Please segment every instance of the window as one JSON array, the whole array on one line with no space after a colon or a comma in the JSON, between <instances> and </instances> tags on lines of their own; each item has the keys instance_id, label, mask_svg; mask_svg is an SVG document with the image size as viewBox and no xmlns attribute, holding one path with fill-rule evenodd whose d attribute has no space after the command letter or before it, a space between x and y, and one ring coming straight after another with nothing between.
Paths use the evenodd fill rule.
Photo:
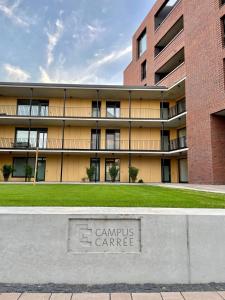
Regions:
<instances>
[{"instance_id":1,"label":"window","mask_svg":"<svg viewBox=\"0 0 225 300\"><path fill-rule=\"evenodd\" d=\"M222 42L224 47L225 45L225 17L224 15L221 19L221 25L222 29L221 27L222 35Z\"/></svg>"},{"instance_id":2,"label":"window","mask_svg":"<svg viewBox=\"0 0 225 300\"><path fill-rule=\"evenodd\" d=\"M35 162L35 158L26 158L20 157L18 158L14 158L13 161L13 172L12 176L15 177L25 177L26 175L26 166L29 165L32 167L32 177L34 176Z\"/></svg>"},{"instance_id":3,"label":"window","mask_svg":"<svg viewBox=\"0 0 225 300\"><path fill-rule=\"evenodd\" d=\"M108 129L106 131L106 149L109 150L119 150L120 148L120 130Z\"/></svg>"},{"instance_id":4,"label":"window","mask_svg":"<svg viewBox=\"0 0 225 300\"><path fill-rule=\"evenodd\" d=\"M120 159L106 159L105 162L105 181L111 181L110 171L109 173L110 168L114 165L116 165L117 169L119 170L116 178L116 181L120 181Z\"/></svg>"},{"instance_id":5,"label":"window","mask_svg":"<svg viewBox=\"0 0 225 300\"><path fill-rule=\"evenodd\" d=\"M100 129L92 129L91 132L91 149L98 150L96 149L100 149L100 139L101 133Z\"/></svg>"},{"instance_id":6,"label":"window","mask_svg":"<svg viewBox=\"0 0 225 300\"><path fill-rule=\"evenodd\" d=\"M100 158L91 158L90 165L90 166L94 166L95 170L93 178L90 180L96 182L100 181Z\"/></svg>"},{"instance_id":7,"label":"window","mask_svg":"<svg viewBox=\"0 0 225 300\"><path fill-rule=\"evenodd\" d=\"M28 100L24 99L22 100L18 100L17 103L17 114L21 116L29 116L27 115L36 116L48 116L48 111L49 101L45 100ZM31 106L30 104L31 102Z\"/></svg>"},{"instance_id":8,"label":"window","mask_svg":"<svg viewBox=\"0 0 225 300\"><path fill-rule=\"evenodd\" d=\"M145 60L141 65L141 80L147 79L146 78L147 74L147 61Z\"/></svg>"},{"instance_id":9,"label":"window","mask_svg":"<svg viewBox=\"0 0 225 300\"><path fill-rule=\"evenodd\" d=\"M97 118L101 116L101 102L97 101L92 101L92 116L93 118Z\"/></svg>"},{"instance_id":10,"label":"window","mask_svg":"<svg viewBox=\"0 0 225 300\"><path fill-rule=\"evenodd\" d=\"M147 37L146 28L141 34L138 39L137 41L138 43L138 58L146 51L147 47Z\"/></svg>"},{"instance_id":11,"label":"window","mask_svg":"<svg viewBox=\"0 0 225 300\"><path fill-rule=\"evenodd\" d=\"M17 148L30 148L28 147L35 148L37 147L42 148L46 148L47 146L47 129L33 129L33 128L30 130L26 128L22 128L20 129L16 129L16 134L14 147Z\"/></svg>"},{"instance_id":12,"label":"window","mask_svg":"<svg viewBox=\"0 0 225 300\"><path fill-rule=\"evenodd\" d=\"M169 102L161 102L160 105L160 118L163 119L168 119L169 115Z\"/></svg>"},{"instance_id":13,"label":"window","mask_svg":"<svg viewBox=\"0 0 225 300\"><path fill-rule=\"evenodd\" d=\"M120 116L120 102L116 101L117 102L113 101L108 101L106 102L107 118L119 118Z\"/></svg>"},{"instance_id":14,"label":"window","mask_svg":"<svg viewBox=\"0 0 225 300\"><path fill-rule=\"evenodd\" d=\"M155 29L157 29L170 13L179 1L180 0L166 0L165 2L158 11L155 16Z\"/></svg>"},{"instance_id":15,"label":"window","mask_svg":"<svg viewBox=\"0 0 225 300\"><path fill-rule=\"evenodd\" d=\"M32 170L32 176L30 177L34 177L35 165L35 158L19 157L13 159L13 172L12 177L26 177L26 166L31 166ZM44 158L38 158L37 167L37 181L44 181L45 179L45 173L46 159Z\"/></svg>"}]
</instances>

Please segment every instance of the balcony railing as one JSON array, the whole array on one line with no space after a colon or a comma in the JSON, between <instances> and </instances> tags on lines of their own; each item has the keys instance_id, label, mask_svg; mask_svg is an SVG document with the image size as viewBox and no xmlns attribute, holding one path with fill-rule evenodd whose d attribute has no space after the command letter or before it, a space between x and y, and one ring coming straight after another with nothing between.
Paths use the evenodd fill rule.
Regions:
<instances>
[{"instance_id":1,"label":"balcony railing","mask_svg":"<svg viewBox=\"0 0 225 300\"><path fill-rule=\"evenodd\" d=\"M95 118L118 119L128 119L129 115L133 119L163 119L167 120L171 115L167 114L162 115L162 111L160 109L146 108L132 108L130 113L129 112L129 108L119 108L121 109L115 113L117 114L112 114L105 109L101 109L98 115L96 111L92 111L91 107L65 107L65 116L63 107L50 106L43 111L38 111L40 112L24 109L19 109L19 111L17 106L5 105L0 107L0 117L12 116L23 117L27 117L32 116L30 117L53 118L61 117L68 118L90 118L97 119Z\"/></svg>"},{"instance_id":2,"label":"balcony railing","mask_svg":"<svg viewBox=\"0 0 225 300\"><path fill-rule=\"evenodd\" d=\"M170 150L172 151L176 150L183 149L187 148L187 143L186 136L182 137L181 137L170 141Z\"/></svg>"},{"instance_id":3,"label":"balcony railing","mask_svg":"<svg viewBox=\"0 0 225 300\"><path fill-rule=\"evenodd\" d=\"M169 110L169 118L172 118L176 116L181 114L182 113L186 112L186 105L185 101L184 101L180 102L180 103L176 105L171 107Z\"/></svg>"},{"instance_id":4,"label":"balcony railing","mask_svg":"<svg viewBox=\"0 0 225 300\"><path fill-rule=\"evenodd\" d=\"M170 145L164 149L162 149L160 140L131 140L129 143L129 140L118 140L109 143L101 141L97 146L96 143L90 140L83 139L79 140L71 139L66 139L63 141L60 139L47 139L38 141L35 139L30 139L29 141L26 139L17 139L17 140L9 138L0 138L0 149L30 150L40 149L41 150L78 150L93 151L97 150L104 151L159 151L169 151L186 148L186 137L170 141Z\"/></svg>"}]
</instances>

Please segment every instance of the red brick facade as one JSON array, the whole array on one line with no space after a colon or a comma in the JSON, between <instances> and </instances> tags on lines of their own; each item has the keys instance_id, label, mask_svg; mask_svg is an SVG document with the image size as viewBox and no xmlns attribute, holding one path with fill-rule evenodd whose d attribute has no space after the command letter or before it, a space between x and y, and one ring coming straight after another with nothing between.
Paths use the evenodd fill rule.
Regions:
<instances>
[{"instance_id":1,"label":"red brick facade","mask_svg":"<svg viewBox=\"0 0 225 300\"><path fill-rule=\"evenodd\" d=\"M165 1L166 0L158 0L133 37L133 57L131 63L124 72L124 84L128 85L133 84L137 84L142 85L146 84L151 85L155 84L155 72L171 58L176 53L182 48L184 48L185 56L185 62L156 84L160 85L171 86L185 77L186 93L187 119L188 156L189 176L189 183L221 184L225 184L225 117L218 116L213 113L220 111L225 110L224 64L225 52L222 39L221 28L221 18L225 13L225 5L221 6L219 0L181 0L175 7L155 32L154 25L154 16ZM184 21L184 28L157 57L154 57L154 48L157 43L168 31L183 14ZM138 60L137 55L137 39L145 27L147 30L147 50ZM141 82L140 69L141 62L147 59L147 79Z\"/></svg>"}]
</instances>

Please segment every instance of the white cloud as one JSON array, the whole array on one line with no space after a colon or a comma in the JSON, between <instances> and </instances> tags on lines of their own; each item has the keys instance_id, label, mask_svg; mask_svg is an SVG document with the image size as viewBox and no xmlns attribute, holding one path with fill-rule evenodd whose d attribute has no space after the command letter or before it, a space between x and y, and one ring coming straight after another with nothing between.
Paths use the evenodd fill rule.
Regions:
<instances>
[{"instance_id":1,"label":"white cloud","mask_svg":"<svg viewBox=\"0 0 225 300\"><path fill-rule=\"evenodd\" d=\"M106 28L105 28L100 24L98 20L97 20L92 24L88 24L87 27L87 35L89 39L89 41L93 42L94 41L103 35L101 34L106 31Z\"/></svg>"},{"instance_id":2,"label":"white cloud","mask_svg":"<svg viewBox=\"0 0 225 300\"><path fill-rule=\"evenodd\" d=\"M3 0L0 0L0 11L8 18L16 24L23 27L28 27L29 25L29 23L24 19L20 16L19 15L17 9L21 3L21 0L19 0L15 1L13 5L10 6L8 3Z\"/></svg>"},{"instance_id":3,"label":"white cloud","mask_svg":"<svg viewBox=\"0 0 225 300\"><path fill-rule=\"evenodd\" d=\"M8 80L13 81L22 82L26 81L31 77L30 74L25 71L19 67L8 64L4 64L3 66L5 71L7 75Z\"/></svg>"},{"instance_id":4,"label":"white cloud","mask_svg":"<svg viewBox=\"0 0 225 300\"><path fill-rule=\"evenodd\" d=\"M64 30L64 26L63 22L59 19L57 19L55 25L56 25L56 29L54 33L50 34L52 33L47 32L48 39L47 52L47 64L48 66L52 64L54 60L54 53L53 55L54 50L58 43L62 35Z\"/></svg>"},{"instance_id":5,"label":"white cloud","mask_svg":"<svg viewBox=\"0 0 225 300\"><path fill-rule=\"evenodd\" d=\"M128 47L124 48L114 51L107 55L101 57L94 60L85 68L85 67L81 70L74 67L69 69L61 68L63 66L54 68L51 72L48 71L44 68L40 66L39 68L40 72L40 81L46 83L63 83L86 84L100 84L98 83L105 84L118 84L118 78L121 78L121 76L112 76L111 81L106 79L99 75L100 71L102 71L102 68L112 64L126 56L131 54L131 46Z\"/></svg>"}]
</instances>

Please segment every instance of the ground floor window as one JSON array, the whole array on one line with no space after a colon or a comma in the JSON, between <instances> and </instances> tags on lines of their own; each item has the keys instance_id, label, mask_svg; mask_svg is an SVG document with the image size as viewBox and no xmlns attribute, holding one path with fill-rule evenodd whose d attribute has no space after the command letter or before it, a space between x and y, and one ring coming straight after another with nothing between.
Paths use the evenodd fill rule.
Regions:
<instances>
[{"instance_id":1,"label":"ground floor window","mask_svg":"<svg viewBox=\"0 0 225 300\"><path fill-rule=\"evenodd\" d=\"M184 159L180 159L179 162L179 182L182 183L187 183L188 181L188 167L187 160L185 157Z\"/></svg>"},{"instance_id":2,"label":"ground floor window","mask_svg":"<svg viewBox=\"0 0 225 300\"><path fill-rule=\"evenodd\" d=\"M27 177L27 166L30 166L32 170L32 172L31 177L33 178L34 177L35 165L35 158L19 157L15 157L17 158L13 158L13 172L12 177L25 178ZM43 158L38 158L37 169L37 181L44 181L45 179L45 172L46 160Z\"/></svg>"},{"instance_id":3,"label":"ground floor window","mask_svg":"<svg viewBox=\"0 0 225 300\"><path fill-rule=\"evenodd\" d=\"M112 158L110 159L106 159L105 162L105 181L112 181L112 179L110 175L110 168L114 165L116 165L117 170L118 168L118 173L116 177L116 180L117 182L120 181L120 159Z\"/></svg>"},{"instance_id":4,"label":"ground floor window","mask_svg":"<svg viewBox=\"0 0 225 300\"><path fill-rule=\"evenodd\" d=\"M167 183L171 182L171 163L170 159L162 159L161 161L162 177L162 182Z\"/></svg>"},{"instance_id":5,"label":"ground floor window","mask_svg":"<svg viewBox=\"0 0 225 300\"><path fill-rule=\"evenodd\" d=\"M93 177L91 181L96 182L100 181L100 158L91 158L90 165L93 166L94 166L95 170L94 176Z\"/></svg>"}]
</instances>

